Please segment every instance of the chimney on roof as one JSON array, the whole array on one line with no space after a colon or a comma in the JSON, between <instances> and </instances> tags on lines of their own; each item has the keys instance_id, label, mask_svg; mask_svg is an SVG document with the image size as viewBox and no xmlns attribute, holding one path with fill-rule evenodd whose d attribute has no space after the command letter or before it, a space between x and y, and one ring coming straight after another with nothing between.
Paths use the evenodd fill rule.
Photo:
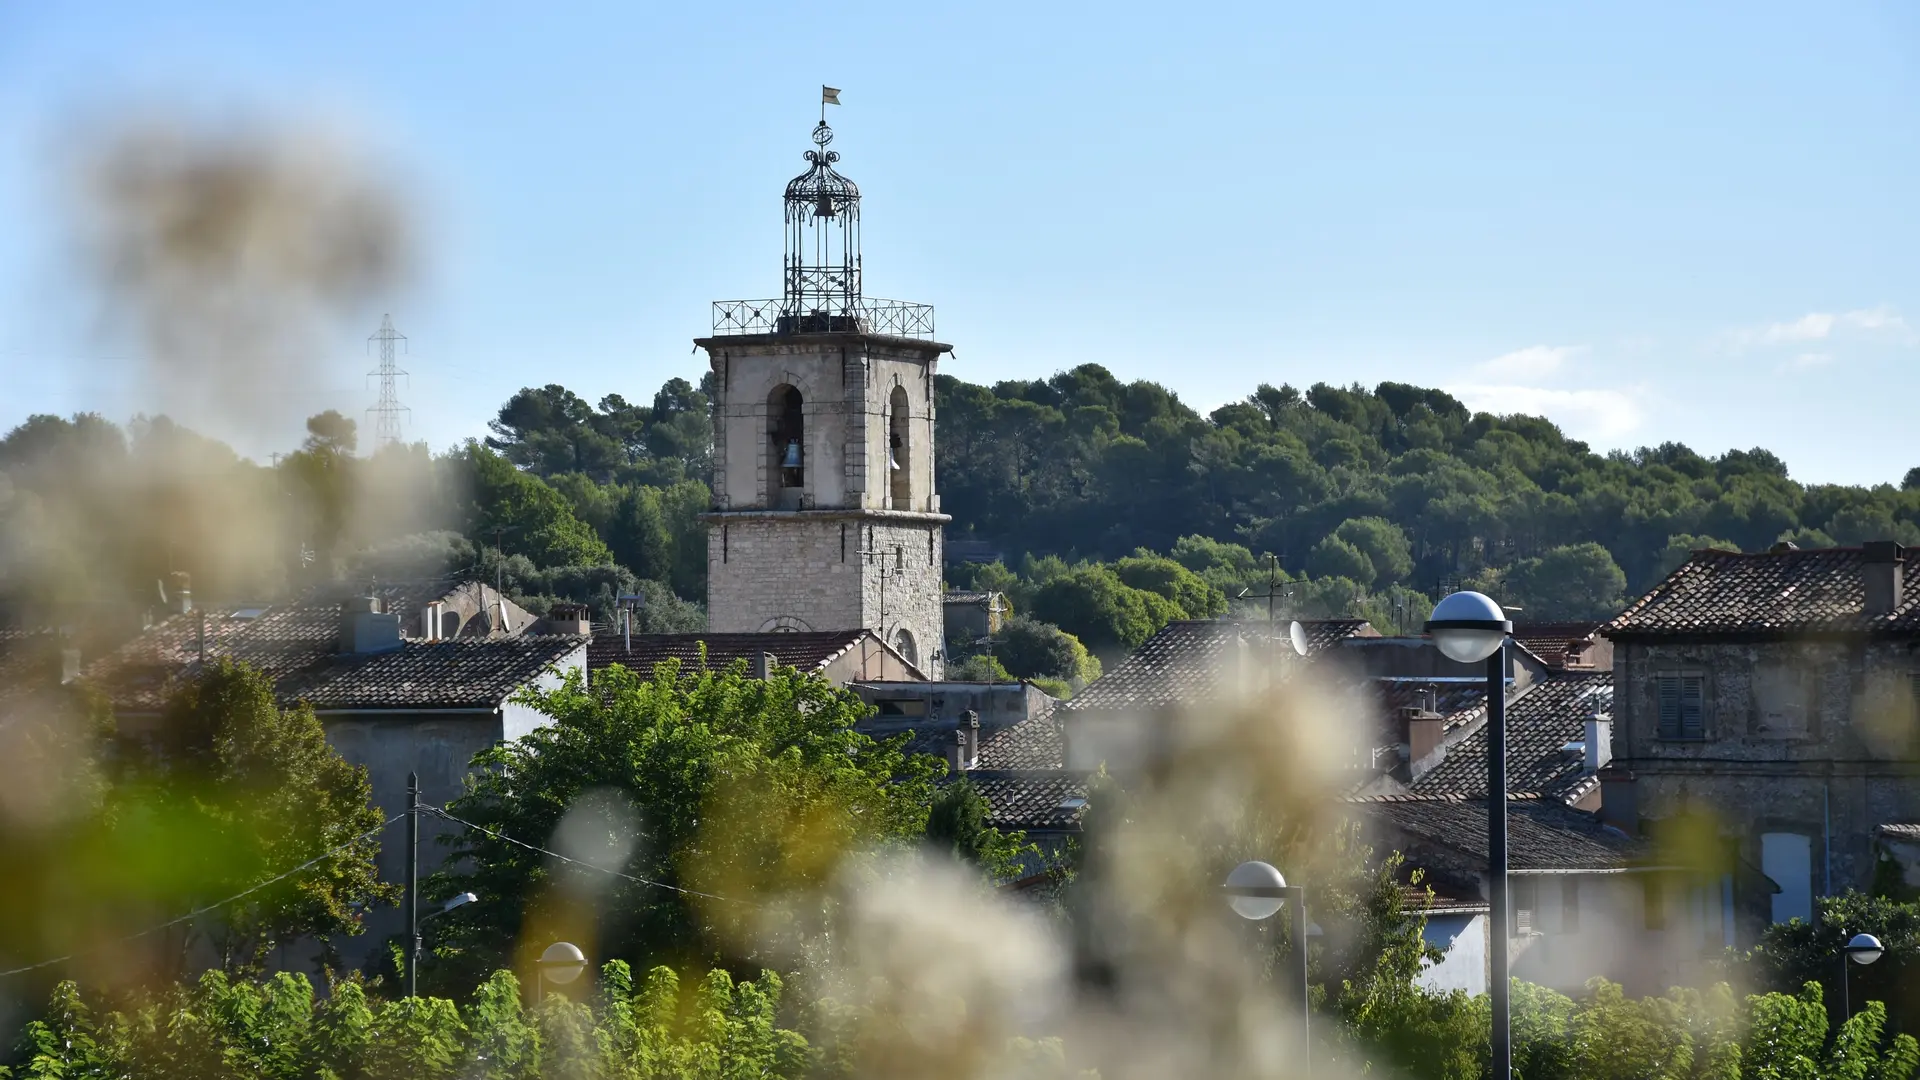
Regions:
<instances>
[{"instance_id":1,"label":"chimney on roof","mask_svg":"<svg viewBox=\"0 0 1920 1080\"><path fill-rule=\"evenodd\" d=\"M173 612L183 614L193 611L190 574L182 571L175 571L168 574L170 586L169 605Z\"/></svg>"},{"instance_id":2,"label":"chimney on roof","mask_svg":"<svg viewBox=\"0 0 1920 1080\"><path fill-rule=\"evenodd\" d=\"M1408 750L1409 773L1416 778L1428 771L1443 755L1444 717L1427 706L1429 691L1421 690L1417 704L1402 710L1404 737ZM1431 756L1436 759L1424 767L1420 764Z\"/></svg>"},{"instance_id":3,"label":"chimney on roof","mask_svg":"<svg viewBox=\"0 0 1920 1080\"><path fill-rule=\"evenodd\" d=\"M1795 542L1788 540L1781 540L1772 545L1769 549L1769 554L1781 554L1800 550L1799 546Z\"/></svg>"},{"instance_id":4,"label":"chimney on roof","mask_svg":"<svg viewBox=\"0 0 1920 1080\"><path fill-rule=\"evenodd\" d=\"M552 634L591 635L591 608L585 604L558 603L550 608L541 628L542 633Z\"/></svg>"},{"instance_id":5,"label":"chimney on roof","mask_svg":"<svg viewBox=\"0 0 1920 1080\"><path fill-rule=\"evenodd\" d=\"M962 713L958 725L961 732L965 764L970 768L977 762L979 747L980 725L979 712L969 709Z\"/></svg>"},{"instance_id":6,"label":"chimney on roof","mask_svg":"<svg viewBox=\"0 0 1920 1080\"><path fill-rule=\"evenodd\" d=\"M81 651L77 648L67 647L60 650L60 681L63 686L73 682L79 678L81 668Z\"/></svg>"},{"instance_id":7,"label":"chimney on roof","mask_svg":"<svg viewBox=\"0 0 1920 1080\"><path fill-rule=\"evenodd\" d=\"M430 641L440 640L440 617L445 602L437 600L429 603L424 607L421 613L421 621L420 636L423 640Z\"/></svg>"},{"instance_id":8,"label":"chimney on roof","mask_svg":"<svg viewBox=\"0 0 1920 1080\"><path fill-rule=\"evenodd\" d=\"M757 680L764 681L770 680L777 665L777 657L769 652L759 652L754 659L752 669L752 677Z\"/></svg>"},{"instance_id":9,"label":"chimney on roof","mask_svg":"<svg viewBox=\"0 0 1920 1080\"><path fill-rule=\"evenodd\" d=\"M1631 835L1638 835L1639 829L1636 781L1632 772L1615 764L1610 764L1598 771L1601 788L1601 805L1598 812L1601 821Z\"/></svg>"},{"instance_id":10,"label":"chimney on roof","mask_svg":"<svg viewBox=\"0 0 1920 1080\"><path fill-rule=\"evenodd\" d=\"M950 775L964 774L968 769L970 762L967 745L967 734L965 730L957 728L954 734L954 740L947 749L947 761Z\"/></svg>"},{"instance_id":11,"label":"chimney on roof","mask_svg":"<svg viewBox=\"0 0 1920 1080\"><path fill-rule=\"evenodd\" d=\"M1585 720L1584 755L1583 760L1585 771L1596 774L1611 762L1611 718L1609 714L1596 712Z\"/></svg>"},{"instance_id":12,"label":"chimney on roof","mask_svg":"<svg viewBox=\"0 0 1920 1080\"><path fill-rule=\"evenodd\" d=\"M1870 617L1888 616L1900 607L1903 599L1904 573L1904 549L1895 541L1868 541L1863 546L1863 575L1865 590L1864 614Z\"/></svg>"},{"instance_id":13,"label":"chimney on roof","mask_svg":"<svg viewBox=\"0 0 1920 1080\"><path fill-rule=\"evenodd\" d=\"M367 654L391 651L402 648L399 614L384 611L380 599L372 596L354 596L342 602L339 648L342 653Z\"/></svg>"}]
</instances>

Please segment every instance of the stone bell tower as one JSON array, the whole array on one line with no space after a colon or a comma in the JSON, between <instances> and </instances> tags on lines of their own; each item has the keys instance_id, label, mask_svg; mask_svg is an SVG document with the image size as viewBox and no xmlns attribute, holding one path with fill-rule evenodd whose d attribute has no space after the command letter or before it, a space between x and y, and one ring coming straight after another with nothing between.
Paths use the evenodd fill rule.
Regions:
<instances>
[{"instance_id":1,"label":"stone bell tower","mask_svg":"<svg viewBox=\"0 0 1920 1080\"><path fill-rule=\"evenodd\" d=\"M783 290L780 299L715 302L712 336L699 339L715 374L713 510L709 513L708 626L713 633L871 629L930 677L939 678L944 664L942 589L943 516L935 489L933 381L938 360L951 346L934 342L932 307L863 296L857 186L832 168L841 155L827 148L834 135L823 119L813 132L808 169L786 186Z\"/></svg>"}]
</instances>

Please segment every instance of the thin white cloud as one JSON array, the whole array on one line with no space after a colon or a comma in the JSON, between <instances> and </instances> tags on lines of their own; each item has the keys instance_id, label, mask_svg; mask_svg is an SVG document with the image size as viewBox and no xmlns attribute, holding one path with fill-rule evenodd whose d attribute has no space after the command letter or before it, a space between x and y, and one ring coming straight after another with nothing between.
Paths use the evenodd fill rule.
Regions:
<instances>
[{"instance_id":1,"label":"thin white cloud","mask_svg":"<svg viewBox=\"0 0 1920 1080\"><path fill-rule=\"evenodd\" d=\"M1637 393L1618 389L1558 389L1516 385L1473 385L1448 388L1450 392L1474 410L1502 414L1518 413L1547 417L1576 439L1603 444L1613 444L1642 427L1646 418L1646 411Z\"/></svg>"},{"instance_id":2,"label":"thin white cloud","mask_svg":"<svg viewBox=\"0 0 1920 1080\"><path fill-rule=\"evenodd\" d=\"M1758 346L1762 347L1830 340L1843 331L1890 336L1906 343L1913 343L1920 339L1900 314L1885 306L1841 312L1811 312L1793 320L1734 330L1725 335L1727 345L1736 351Z\"/></svg>"},{"instance_id":3,"label":"thin white cloud","mask_svg":"<svg viewBox=\"0 0 1920 1080\"><path fill-rule=\"evenodd\" d=\"M1546 375L1558 373L1567 360L1585 351L1586 345L1562 346L1536 345L1506 353L1477 365L1472 369L1477 376L1490 379L1533 379Z\"/></svg>"},{"instance_id":4,"label":"thin white cloud","mask_svg":"<svg viewBox=\"0 0 1920 1080\"><path fill-rule=\"evenodd\" d=\"M1798 370L1807 370L1827 366L1835 362L1836 358L1832 353L1818 352L1805 352L1797 355L1789 361L1782 365L1783 369Z\"/></svg>"}]
</instances>

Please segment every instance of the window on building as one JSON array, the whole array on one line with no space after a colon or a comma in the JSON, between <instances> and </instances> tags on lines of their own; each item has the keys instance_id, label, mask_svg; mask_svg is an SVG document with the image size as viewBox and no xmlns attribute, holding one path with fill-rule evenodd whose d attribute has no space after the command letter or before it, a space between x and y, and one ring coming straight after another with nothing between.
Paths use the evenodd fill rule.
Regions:
<instances>
[{"instance_id":1,"label":"window on building","mask_svg":"<svg viewBox=\"0 0 1920 1080\"><path fill-rule=\"evenodd\" d=\"M885 716L914 717L922 717L927 715L927 702L923 699L882 699L875 702L878 715Z\"/></svg>"},{"instance_id":2,"label":"window on building","mask_svg":"<svg viewBox=\"0 0 1920 1080\"><path fill-rule=\"evenodd\" d=\"M1563 933L1574 933L1579 930L1580 918L1579 879L1574 876L1565 876L1561 879L1561 928Z\"/></svg>"},{"instance_id":3,"label":"window on building","mask_svg":"<svg viewBox=\"0 0 1920 1080\"><path fill-rule=\"evenodd\" d=\"M1646 930L1666 930L1668 923L1668 917L1666 893L1663 880L1656 874L1647 874L1642 879L1643 889L1644 923Z\"/></svg>"},{"instance_id":4,"label":"window on building","mask_svg":"<svg viewBox=\"0 0 1920 1080\"><path fill-rule=\"evenodd\" d=\"M1780 890L1771 896L1771 920L1776 923L1786 922L1796 918L1811 922L1812 906L1812 883L1811 836L1803 834L1770 831L1761 836L1761 871Z\"/></svg>"},{"instance_id":5,"label":"window on building","mask_svg":"<svg viewBox=\"0 0 1920 1080\"><path fill-rule=\"evenodd\" d=\"M1535 922L1538 895L1537 880L1526 877L1515 877L1511 880L1511 907L1513 914L1512 937L1526 937L1531 935Z\"/></svg>"},{"instance_id":6,"label":"window on building","mask_svg":"<svg viewBox=\"0 0 1920 1080\"><path fill-rule=\"evenodd\" d=\"M1658 735L1664 739L1696 740L1705 739L1704 718L1704 676L1697 673L1672 673L1658 675L1655 680L1658 710Z\"/></svg>"}]
</instances>

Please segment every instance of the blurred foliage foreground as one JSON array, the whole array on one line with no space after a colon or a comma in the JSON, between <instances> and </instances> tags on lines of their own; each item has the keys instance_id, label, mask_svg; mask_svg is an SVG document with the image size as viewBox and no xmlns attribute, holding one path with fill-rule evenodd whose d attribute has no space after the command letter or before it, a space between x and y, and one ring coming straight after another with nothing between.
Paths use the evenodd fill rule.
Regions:
<instances>
[{"instance_id":1,"label":"blurred foliage foreground","mask_svg":"<svg viewBox=\"0 0 1920 1080\"><path fill-rule=\"evenodd\" d=\"M790 1078L859 1076L860 1011L828 1001L783 1001L783 981L771 972L741 983L716 969L689 986L667 967L657 967L635 988L628 965L615 960L601 970L597 991L579 1003L550 990L528 1006L512 973L497 971L463 1003L432 997L375 1002L358 981L337 982L323 999L302 975L280 974L261 986L209 972L195 984L98 1008L71 981L56 988L46 1016L25 1030L22 1066L0 1074L42 1080L125 1077L416 1080L448 1078ZM1796 994L1770 993L1739 1000L1723 984L1705 993L1677 990L1658 998L1628 1000L1618 986L1598 979L1579 1000L1516 981L1514 999L1514 1072L1527 1080L1741 1080L1908 1080L1920 1063L1920 1044L1907 1034L1884 1038L1884 1007L1869 1002L1831 1033L1817 983ZM1343 1026L1320 1046L1317 1068L1465 1080L1487 1075L1487 999L1401 988L1351 1003ZM1078 1077L1059 1039L1015 1039L998 1060L998 1077ZM948 1075L930 1062L927 1075Z\"/></svg>"}]
</instances>

